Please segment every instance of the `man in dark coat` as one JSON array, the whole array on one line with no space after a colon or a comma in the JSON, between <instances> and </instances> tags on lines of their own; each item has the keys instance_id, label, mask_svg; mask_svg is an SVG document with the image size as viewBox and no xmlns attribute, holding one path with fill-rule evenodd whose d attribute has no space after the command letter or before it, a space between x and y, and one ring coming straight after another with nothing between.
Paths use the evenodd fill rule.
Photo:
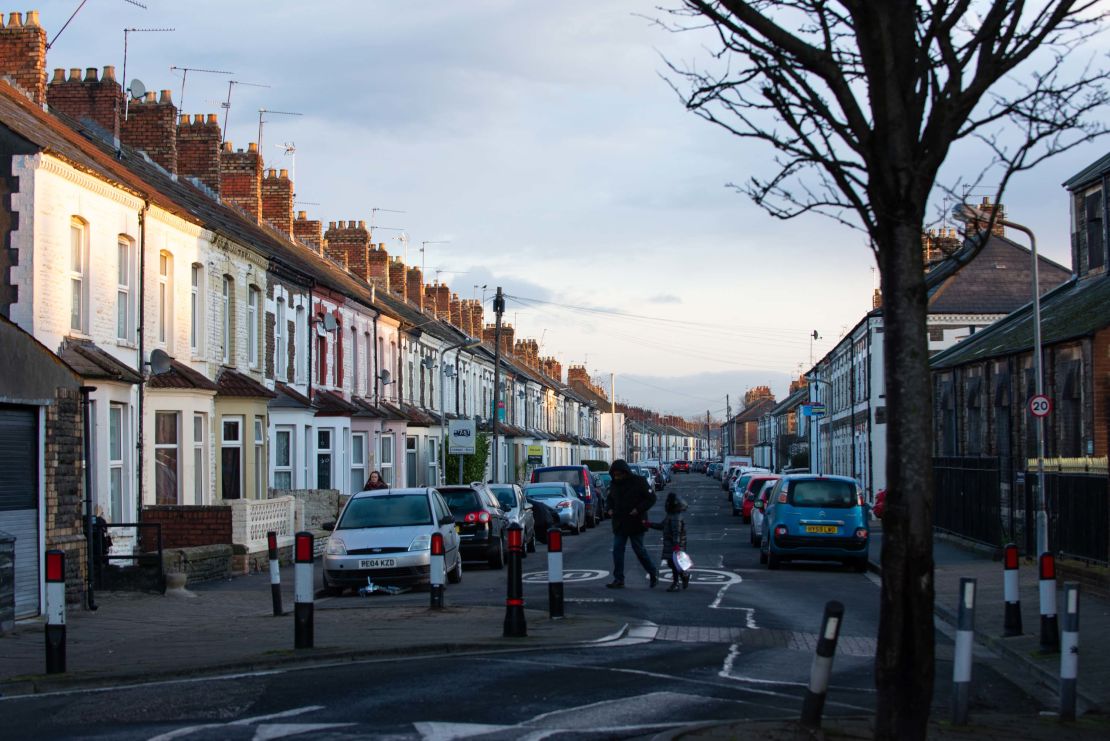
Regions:
<instances>
[{"instance_id":1,"label":"man in dark coat","mask_svg":"<svg viewBox=\"0 0 1110 741\"><path fill-rule=\"evenodd\" d=\"M630 541L634 553L650 578L650 586L655 587L658 581L658 570L644 548L643 537L646 530L644 523L652 502L646 480L633 473L624 459L617 459L611 465L610 472L613 478L609 493L609 513L614 534L613 549L613 581L606 586L610 588L622 588L624 584L624 561L626 545Z\"/></svg>"}]
</instances>

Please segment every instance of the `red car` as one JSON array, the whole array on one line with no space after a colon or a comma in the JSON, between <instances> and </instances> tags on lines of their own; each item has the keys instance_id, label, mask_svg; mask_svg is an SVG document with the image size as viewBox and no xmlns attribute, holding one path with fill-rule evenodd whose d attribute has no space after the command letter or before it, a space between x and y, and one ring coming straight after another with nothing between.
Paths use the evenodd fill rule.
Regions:
<instances>
[{"instance_id":1,"label":"red car","mask_svg":"<svg viewBox=\"0 0 1110 741\"><path fill-rule=\"evenodd\" d=\"M689 473L689 462L684 460L678 460L680 461L675 461L672 467L672 471L676 473L681 472L685 473Z\"/></svg>"},{"instance_id":2,"label":"red car","mask_svg":"<svg viewBox=\"0 0 1110 741\"><path fill-rule=\"evenodd\" d=\"M756 497L762 488L765 482L770 481L778 480L781 476L771 474L769 475L752 475L748 482L743 496L741 514L742 522L750 522L752 511Z\"/></svg>"}]
</instances>

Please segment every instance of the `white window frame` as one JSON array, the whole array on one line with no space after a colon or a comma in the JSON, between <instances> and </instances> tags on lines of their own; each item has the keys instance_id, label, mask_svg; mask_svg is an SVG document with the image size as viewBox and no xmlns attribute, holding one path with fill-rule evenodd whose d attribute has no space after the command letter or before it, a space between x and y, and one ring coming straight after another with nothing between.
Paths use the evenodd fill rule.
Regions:
<instances>
[{"instance_id":1,"label":"white window frame","mask_svg":"<svg viewBox=\"0 0 1110 741\"><path fill-rule=\"evenodd\" d=\"M173 329L173 254L162 250L159 254L158 269L158 322L157 337L158 343L172 349Z\"/></svg>"},{"instance_id":2,"label":"white window frame","mask_svg":"<svg viewBox=\"0 0 1110 741\"><path fill-rule=\"evenodd\" d=\"M124 235L119 235L117 242L117 299L116 326L117 340L128 342L133 341L132 298L133 263L133 242Z\"/></svg>"},{"instance_id":3,"label":"white window frame","mask_svg":"<svg viewBox=\"0 0 1110 741\"><path fill-rule=\"evenodd\" d=\"M181 437L180 420L181 415L178 411L168 410L157 410L155 414L155 459L156 463L155 470L155 503L177 505L181 503L181 488L180 484L181 460L180 441ZM174 501L164 501L165 497L158 497L158 484L162 477L158 475L157 455L159 450L176 450L176 468L174 472ZM158 432L161 427L158 423L158 418L164 416L171 416L174 420L174 441L170 443L158 442Z\"/></svg>"},{"instance_id":4,"label":"white window frame","mask_svg":"<svg viewBox=\"0 0 1110 741\"><path fill-rule=\"evenodd\" d=\"M295 484L293 467L295 459L295 442L296 428L292 426L278 425L275 430L274 441L274 448L272 451L274 489L295 489ZM279 463L283 448L282 441L284 436L285 442L284 448L286 453L284 466ZM279 485L279 480L287 476L288 486Z\"/></svg>"},{"instance_id":5,"label":"white window frame","mask_svg":"<svg viewBox=\"0 0 1110 741\"><path fill-rule=\"evenodd\" d=\"M248 364L251 369L257 369L259 365L259 341L260 335L259 324L261 297L261 291L255 284L248 287L247 323L248 345Z\"/></svg>"},{"instance_id":6,"label":"white window frame","mask_svg":"<svg viewBox=\"0 0 1110 741\"><path fill-rule=\"evenodd\" d=\"M266 498L266 487L264 486L266 477L265 456L265 417L255 415L253 424L254 436L254 472L255 480L254 484L255 498L260 500Z\"/></svg>"},{"instance_id":7,"label":"white window frame","mask_svg":"<svg viewBox=\"0 0 1110 741\"><path fill-rule=\"evenodd\" d=\"M390 433L381 435L379 460L380 458L379 471L383 481L386 482L389 486L393 486L395 442L395 438L394 434Z\"/></svg>"},{"instance_id":8,"label":"white window frame","mask_svg":"<svg viewBox=\"0 0 1110 741\"><path fill-rule=\"evenodd\" d=\"M127 510L129 477L125 474L128 469L125 462L128 452L128 426L129 416L127 412L127 406L121 403L109 403L107 456L109 469L109 486L108 521L118 523L125 521L124 514Z\"/></svg>"},{"instance_id":9,"label":"white window frame","mask_svg":"<svg viewBox=\"0 0 1110 741\"><path fill-rule=\"evenodd\" d=\"M222 361L225 365L230 363L232 354L231 350L233 325L232 316L232 297L234 289L233 279L229 275L224 275L222 285L222 308L221 325Z\"/></svg>"},{"instance_id":10,"label":"white window frame","mask_svg":"<svg viewBox=\"0 0 1110 741\"><path fill-rule=\"evenodd\" d=\"M285 381L286 377L287 358L286 341L286 303L283 295L276 298L275 309L275 342L274 375L275 379Z\"/></svg>"},{"instance_id":11,"label":"white window frame","mask_svg":"<svg viewBox=\"0 0 1110 741\"><path fill-rule=\"evenodd\" d=\"M367 432L352 432L350 450L350 481L352 494L361 491L368 477L367 468Z\"/></svg>"},{"instance_id":12,"label":"white window frame","mask_svg":"<svg viewBox=\"0 0 1110 741\"><path fill-rule=\"evenodd\" d=\"M206 503L206 496L208 476L208 468L206 464L207 452L207 436L206 432L207 424L207 415L203 413L194 413L192 433L193 467L194 484L193 489L195 505L202 505Z\"/></svg>"},{"instance_id":13,"label":"white window frame","mask_svg":"<svg viewBox=\"0 0 1110 741\"><path fill-rule=\"evenodd\" d=\"M70 331L84 334L88 334L88 293L89 231L87 222L75 216L70 219L70 327Z\"/></svg>"},{"instance_id":14,"label":"white window frame","mask_svg":"<svg viewBox=\"0 0 1110 741\"><path fill-rule=\"evenodd\" d=\"M193 355L197 355L202 346L203 314L203 265L194 262L191 266L190 321L190 348Z\"/></svg>"}]
</instances>

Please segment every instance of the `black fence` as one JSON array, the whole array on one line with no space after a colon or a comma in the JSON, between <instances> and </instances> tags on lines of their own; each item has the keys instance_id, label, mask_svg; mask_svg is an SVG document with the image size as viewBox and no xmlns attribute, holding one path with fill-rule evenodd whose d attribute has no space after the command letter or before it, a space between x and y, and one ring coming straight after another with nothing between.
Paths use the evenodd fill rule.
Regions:
<instances>
[{"instance_id":1,"label":"black fence","mask_svg":"<svg viewBox=\"0 0 1110 741\"><path fill-rule=\"evenodd\" d=\"M933 459L934 487L934 525L937 529L995 546L1002 545L1003 535L999 463L998 458L982 457L942 457Z\"/></svg>"},{"instance_id":2,"label":"black fence","mask_svg":"<svg viewBox=\"0 0 1110 741\"><path fill-rule=\"evenodd\" d=\"M1045 472L1045 482L1050 548L1059 554L1105 565L1110 563L1110 478L1105 474ZM1036 473L1031 471L1026 474L1026 481L1036 481Z\"/></svg>"},{"instance_id":3,"label":"black fence","mask_svg":"<svg viewBox=\"0 0 1110 741\"><path fill-rule=\"evenodd\" d=\"M165 593L166 584L163 566L163 553L161 523L97 524L93 540L93 584L95 589L110 591L143 591ZM124 539L134 529L135 543L131 554L111 555L111 548L114 538Z\"/></svg>"}]
</instances>

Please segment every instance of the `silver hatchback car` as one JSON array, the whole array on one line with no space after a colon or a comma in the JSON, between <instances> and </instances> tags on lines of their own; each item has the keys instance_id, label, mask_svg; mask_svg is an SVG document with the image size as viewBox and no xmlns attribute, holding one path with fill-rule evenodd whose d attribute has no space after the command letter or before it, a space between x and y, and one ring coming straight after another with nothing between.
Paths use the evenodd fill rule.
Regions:
<instances>
[{"instance_id":1,"label":"silver hatchback car","mask_svg":"<svg viewBox=\"0 0 1110 741\"><path fill-rule=\"evenodd\" d=\"M335 524L326 545L323 574L324 589L334 594L348 587L355 588L366 586L368 579L383 585L411 586L430 582L430 549L433 532L443 534L446 579L454 585L462 580L462 563L455 519L440 494L433 488L405 488L362 491L351 497Z\"/></svg>"}]
</instances>

